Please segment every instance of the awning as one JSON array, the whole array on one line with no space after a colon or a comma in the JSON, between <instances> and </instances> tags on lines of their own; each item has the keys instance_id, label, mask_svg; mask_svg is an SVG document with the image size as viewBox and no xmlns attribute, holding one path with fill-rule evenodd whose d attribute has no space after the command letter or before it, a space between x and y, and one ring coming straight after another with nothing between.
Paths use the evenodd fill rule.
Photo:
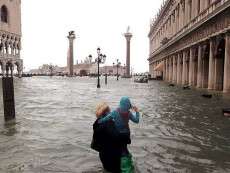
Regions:
<instances>
[{"instance_id":1,"label":"awning","mask_svg":"<svg viewBox=\"0 0 230 173\"><path fill-rule=\"evenodd\" d=\"M163 61L157 65L154 69L154 71L159 71L163 72L164 66L164 62Z\"/></svg>"}]
</instances>

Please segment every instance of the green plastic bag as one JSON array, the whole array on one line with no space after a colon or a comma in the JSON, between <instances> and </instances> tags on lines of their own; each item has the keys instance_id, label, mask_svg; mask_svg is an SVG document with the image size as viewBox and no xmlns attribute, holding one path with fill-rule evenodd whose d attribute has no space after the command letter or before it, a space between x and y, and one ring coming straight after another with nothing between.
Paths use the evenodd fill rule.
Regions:
<instances>
[{"instance_id":1,"label":"green plastic bag","mask_svg":"<svg viewBox=\"0 0 230 173\"><path fill-rule=\"evenodd\" d=\"M127 156L125 156L121 157L121 173L134 173L134 167L132 159L132 155L130 154Z\"/></svg>"}]
</instances>

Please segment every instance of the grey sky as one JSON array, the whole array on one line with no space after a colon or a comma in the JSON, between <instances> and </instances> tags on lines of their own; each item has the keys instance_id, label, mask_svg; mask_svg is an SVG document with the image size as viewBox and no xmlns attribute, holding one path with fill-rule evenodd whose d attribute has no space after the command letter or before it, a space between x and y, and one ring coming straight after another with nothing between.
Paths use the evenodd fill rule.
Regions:
<instances>
[{"instance_id":1,"label":"grey sky","mask_svg":"<svg viewBox=\"0 0 230 173\"><path fill-rule=\"evenodd\" d=\"M124 65L125 61L125 55L126 43L123 34L126 30L128 25L130 25L133 36L131 44L131 65L134 69L135 72L143 72L148 70L148 64L147 60L149 52L148 35L150 20L156 13L160 6L163 0L22 0L22 21L23 47L22 56L26 70L36 68L45 63L49 63L56 64L60 66L65 66L66 64L68 41L66 37L69 30L74 30L77 36L74 48L74 62L82 60L91 53L95 58L96 54L96 50L99 45L103 53L107 55L107 60L106 64L110 65L118 58Z\"/></svg>"}]
</instances>

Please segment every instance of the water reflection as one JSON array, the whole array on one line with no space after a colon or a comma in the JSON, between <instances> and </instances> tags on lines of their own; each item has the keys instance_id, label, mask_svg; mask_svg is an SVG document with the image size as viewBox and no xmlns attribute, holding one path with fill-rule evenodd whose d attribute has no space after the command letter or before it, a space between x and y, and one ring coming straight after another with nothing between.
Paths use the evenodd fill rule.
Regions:
<instances>
[{"instance_id":1,"label":"water reflection","mask_svg":"<svg viewBox=\"0 0 230 173\"><path fill-rule=\"evenodd\" d=\"M16 120L11 120L13 121L10 121L6 123L4 123L4 128L2 132L1 130L1 134L8 136L13 136L17 133L18 133L16 126L17 125Z\"/></svg>"},{"instance_id":2,"label":"water reflection","mask_svg":"<svg viewBox=\"0 0 230 173\"><path fill-rule=\"evenodd\" d=\"M16 100L17 124L10 126L5 126L0 120L0 172L15 172L19 171L32 172L102 172L101 164L98 159L97 153L91 150L90 146L92 131L92 125L95 119L94 111L96 104L100 101L106 101L110 104L112 108L116 108L120 97L126 95L130 96L135 105L139 107L142 113L142 118L139 125L131 125L132 133L132 144L130 149L134 156L136 166L140 173L169 172L200 172L198 173L221 172L226 173L230 171L230 144L229 126L230 120L222 116L222 108L230 106L230 97L217 92L210 92L214 95L212 99L208 99L201 97L205 90L184 90L180 87L169 87L166 83L153 81L148 84L137 84L127 80L122 80L118 82L114 79L109 79L107 86L102 85L101 89L96 89L96 79L80 78L52 78L39 77L31 78L15 79L15 92ZM0 110L0 117L3 121L3 109ZM0 107L2 108L2 102L0 102Z\"/></svg>"}]
</instances>

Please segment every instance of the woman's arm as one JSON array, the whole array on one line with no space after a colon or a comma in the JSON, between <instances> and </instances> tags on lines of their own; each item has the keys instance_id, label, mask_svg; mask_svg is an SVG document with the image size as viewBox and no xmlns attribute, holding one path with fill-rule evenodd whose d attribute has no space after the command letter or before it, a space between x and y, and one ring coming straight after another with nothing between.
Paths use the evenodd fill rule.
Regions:
<instances>
[{"instance_id":1,"label":"woman's arm","mask_svg":"<svg viewBox=\"0 0 230 173\"><path fill-rule=\"evenodd\" d=\"M131 121L135 123L139 123L140 112L139 114L139 112L135 112L135 113L130 112L129 117Z\"/></svg>"},{"instance_id":2,"label":"woman's arm","mask_svg":"<svg viewBox=\"0 0 230 173\"><path fill-rule=\"evenodd\" d=\"M103 123L108 121L112 119L114 118L112 117L114 117L112 113L109 113L108 115L102 118L97 122L99 123Z\"/></svg>"}]
</instances>

